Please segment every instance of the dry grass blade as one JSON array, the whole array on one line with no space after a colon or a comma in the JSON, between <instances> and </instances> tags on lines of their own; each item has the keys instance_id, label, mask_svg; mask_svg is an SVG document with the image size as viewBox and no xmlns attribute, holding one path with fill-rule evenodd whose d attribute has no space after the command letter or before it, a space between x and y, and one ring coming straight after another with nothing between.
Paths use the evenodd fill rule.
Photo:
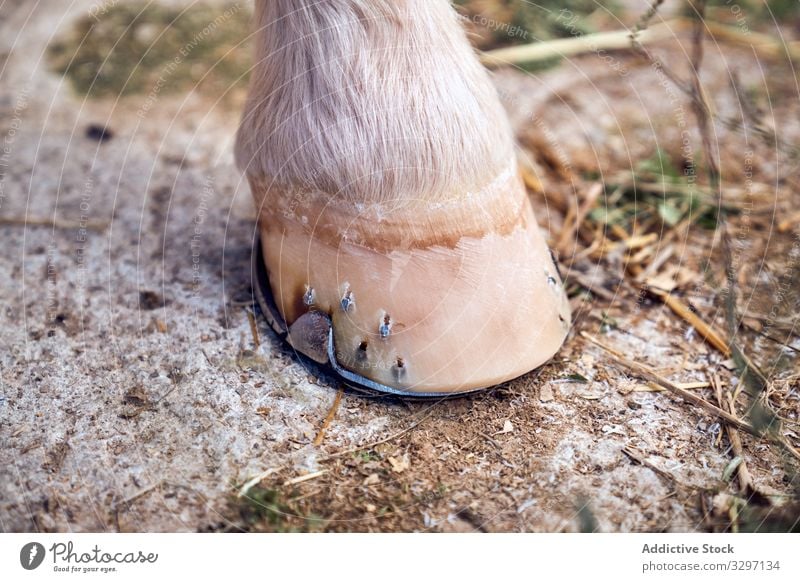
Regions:
<instances>
[{"instance_id":1,"label":"dry grass blade","mask_svg":"<svg viewBox=\"0 0 800 582\"><path fill-rule=\"evenodd\" d=\"M584 200L578 209L573 211L565 224L558 241L555 246L556 250L570 255L569 242L576 237L577 233L586 217L593 208L603 191L603 185L600 183L595 183L589 189Z\"/></svg>"},{"instance_id":2,"label":"dry grass blade","mask_svg":"<svg viewBox=\"0 0 800 582\"><path fill-rule=\"evenodd\" d=\"M754 491L754 488L750 474L744 459L742 442L739 433L735 428L728 426L726 428L734 456L742 459L741 463L736 468L740 487L740 491L746 493ZM734 402L730 394L723 395L721 386L721 382L716 372L712 377L712 382L718 402L721 407L726 407L729 412L735 413Z\"/></svg>"},{"instance_id":3,"label":"dry grass blade","mask_svg":"<svg viewBox=\"0 0 800 582\"><path fill-rule=\"evenodd\" d=\"M566 57L602 50L621 50L630 49L630 38L631 32L627 30L588 34L580 36L553 40L518 46L509 47L488 51L482 54L480 58L482 63L488 67L494 67L512 64L528 63L548 60L553 58ZM640 32L637 39L640 43L649 43L674 37L675 33L674 26L682 24L677 20L663 23Z\"/></svg>"},{"instance_id":4,"label":"dry grass blade","mask_svg":"<svg viewBox=\"0 0 800 582\"><path fill-rule=\"evenodd\" d=\"M694 390L707 388L711 386L710 382L702 381L698 382L676 383L676 385L685 390ZM648 382L646 385L638 386L633 389L633 392L662 392L667 390L667 389L652 382Z\"/></svg>"},{"instance_id":5,"label":"dry grass blade","mask_svg":"<svg viewBox=\"0 0 800 582\"><path fill-rule=\"evenodd\" d=\"M287 480L283 484L283 486L286 487L302 483L319 477L329 472L326 468L322 470L318 471L307 474Z\"/></svg>"},{"instance_id":6,"label":"dry grass blade","mask_svg":"<svg viewBox=\"0 0 800 582\"><path fill-rule=\"evenodd\" d=\"M704 321L693 311L679 299L673 295L651 287L648 291L660 299L677 315L688 323L711 345L726 357L731 357L731 350L727 343L715 329Z\"/></svg>"},{"instance_id":7,"label":"dry grass blade","mask_svg":"<svg viewBox=\"0 0 800 582\"><path fill-rule=\"evenodd\" d=\"M745 33L740 28L727 25L707 18L704 24L710 35L716 41L725 41L753 49L761 57L772 58L787 56L794 61L800 60L800 42L784 42L781 38L749 30Z\"/></svg>"},{"instance_id":8,"label":"dry grass blade","mask_svg":"<svg viewBox=\"0 0 800 582\"><path fill-rule=\"evenodd\" d=\"M755 436L760 436L753 426L741 420L697 395L678 386L674 383L658 374L650 367L627 358L617 351L585 332L581 332L581 336L585 338L610 354L619 363L624 365L637 375L660 386L694 404L722 420Z\"/></svg>"},{"instance_id":9,"label":"dry grass blade","mask_svg":"<svg viewBox=\"0 0 800 582\"><path fill-rule=\"evenodd\" d=\"M89 230L99 232L107 230L110 223L96 221L74 222L50 219L44 219L28 217L17 218L9 217L0 217L0 226L44 227L61 230Z\"/></svg>"},{"instance_id":10,"label":"dry grass blade","mask_svg":"<svg viewBox=\"0 0 800 582\"><path fill-rule=\"evenodd\" d=\"M116 508L118 509L123 506L127 506L158 488L164 484L164 481L159 481L143 489L137 493L132 496L127 498L116 504Z\"/></svg>"},{"instance_id":11,"label":"dry grass blade","mask_svg":"<svg viewBox=\"0 0 800 582\"><path fill-rule=\"evenodd\" d=\"M631 360L612 348L585 332L581 332L581 336L593 343L607 352L619 363L627 367L637 375L647 380L655 383L665 388L669 391L696 405L717 418L756 437L763 438L764 434L755 429L752 425L741 420L727 411L688 391L678 386L674 383L658 374L650 367ZM797 460L800 460L800 452L796 449L781 435L767 433L772 439Z\"/></svg>"},{"instance_id":12,"label":"dry grass blade","mask_svg":"<svg viewBox=\"0 0 800 582\"><path fill-rule=\"evenodd\" d=\"M650 461L646 459L640 454L632 448L627 446L622 449L623 453L636 463L637 463L650 469L671 483L681 485L672 474L659 467Z\"/></svg>"},{"instance_id":13,"label":"dry grass blade","mask_svg":"<svg viewBox=\"0 0 800 582\"><path fill-rule=\"evenodd\" d=\"M276 472L277 469L273 468L269 468L247 481L240 489L237 494L237 498L240 498L246 495L249 491L251 489L258 484L267 477Z\"/></svg>"},{"instance_id":14,"label":"dry grass blade","mask_svg":"<svg viewBox=\"0 0 800 582\"><path fill-rule=\"evenodd\" d=\"M391 441L400 437L416 428L430 416L435 408L436 404L432 404L424 411L419 419L407 427L389 436L379 440L332 454L318 461L323 462L351 454L358 451L374 447Z\"/></svg>"},{"instance_id":15,"label":"dry grass blade","mask_svg":"<svg viewBox=\"0 0 800 582\"><path fill-rule=\"evenodd\" d=\"M522 161L520 163L520 174L527 189L538 194L544 194L545 192L544 186L538 176Z\"/></svg>"}]
</instances>

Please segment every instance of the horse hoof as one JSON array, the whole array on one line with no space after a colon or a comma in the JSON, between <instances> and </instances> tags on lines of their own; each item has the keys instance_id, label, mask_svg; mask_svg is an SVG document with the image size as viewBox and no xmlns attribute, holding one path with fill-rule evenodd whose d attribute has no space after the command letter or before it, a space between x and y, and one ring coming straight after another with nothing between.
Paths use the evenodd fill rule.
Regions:
<instances>
[{"instance_id":1,"label":"horse hoof","mask_svg":"<svg viewBox=\"0 0 800 582\"><path fill-rule=\"evenodd\" d=\"M331 202L329 197L302 195L271 196L272 204L262 207L260 219L260 249L275 307L292 346L316 362L332 364L336 369L349 371L360 384L408 394L453 394L485 388L522 375L550 359L563 343L570 325L570 310L560 277L537 224L522 184L511 170L494 181L477 196L461 197L434 205L420 202L356 207Z\"/></svg>"}]
</instances>

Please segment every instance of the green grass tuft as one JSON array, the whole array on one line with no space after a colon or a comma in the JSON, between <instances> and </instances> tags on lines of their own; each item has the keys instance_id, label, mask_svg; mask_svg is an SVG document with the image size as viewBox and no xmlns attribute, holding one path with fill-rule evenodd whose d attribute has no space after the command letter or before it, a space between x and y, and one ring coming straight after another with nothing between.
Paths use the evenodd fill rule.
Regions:
<instances>
[{"instance_id":1,"label":"green grass tuft","mask_svg":"<svg viewBox=\"0 0 800 582\"><path fill-rule=\"evenodd\" d=\"M235 85L245 86L250 60L250 47L243 42L250 28L250 11L236 4L217 6L194 4L183 10L158 4L134 1L116 4L103 14L87 15L48 47L48 56L53 70L66 76L77 93L95 98L135 95L182 93L196 89L219 95Z\"/></svg>"}]
</instances>

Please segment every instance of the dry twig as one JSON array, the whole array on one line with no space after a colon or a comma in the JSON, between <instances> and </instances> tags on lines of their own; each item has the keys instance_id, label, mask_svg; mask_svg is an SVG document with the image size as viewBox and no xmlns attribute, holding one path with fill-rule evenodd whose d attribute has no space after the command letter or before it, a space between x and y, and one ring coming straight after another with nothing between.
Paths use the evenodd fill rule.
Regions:
<instances>
[{"instance_id":1,"label":"dry twig","mask_svg":"<svg viewBox=\"0 0 800 582\"><path fill-rule=\"evenodd\" d=\"M322 444L326 430L335 417L337 411L341 402L343 394L343 389L341 386L337 392L334 401L315 438L313 442L314 447Z\"/></svg>"},{"instance_id":2,"label":"dry twig","mask_svg":"<svg viewBox=\"0 0 800 582\"><path fill-rule=\"evenodd\" d=\"M247 314L252 336L253 342L257 349L260 345L260 341L256 322L255 317L253 311L248 309Z\"/></svg>"},{"instance_id":3,"label":"dry twig","mask_svg":"<svg viewBox=\"0 0 800 582\"><path fill-rule=\"evenodd\" d=\"M622 448L622 452L632 460L637 463L650 469L660 476L664 478L672 484L687 486L681 483L670 473L659 467L645 458L632 448L627 446Z\"/></svg>"}]
</instances>

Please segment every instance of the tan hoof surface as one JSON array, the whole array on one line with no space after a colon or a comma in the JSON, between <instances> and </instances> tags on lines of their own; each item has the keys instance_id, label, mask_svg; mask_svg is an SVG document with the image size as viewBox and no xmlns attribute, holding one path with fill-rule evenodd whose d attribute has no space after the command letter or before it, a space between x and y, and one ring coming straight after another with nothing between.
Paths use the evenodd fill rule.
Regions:
<instances>
[{"instance_id":1,"label":"tan hoof surface","mask_svg":"<svg viewBox=\"0 0 800 582\"><path fill-rule=\"evenodd\" d=\"M261 200L260 229L263 255L275 304L290 329L289 342L317 362L325 359L320 343L326 329L314 312L326 313L332 323L337 366L373 381L408 393L457 393L488 387L524 374L549 360L561 346L570 325L570 311L559 275L534 218L531 206L516 174L511 169L478 194L458 196L443 202L406 201L402 204L355 207L326 194L274 192L261 183L251 183L257 200Z\"/></svg>"}]
</instances>

